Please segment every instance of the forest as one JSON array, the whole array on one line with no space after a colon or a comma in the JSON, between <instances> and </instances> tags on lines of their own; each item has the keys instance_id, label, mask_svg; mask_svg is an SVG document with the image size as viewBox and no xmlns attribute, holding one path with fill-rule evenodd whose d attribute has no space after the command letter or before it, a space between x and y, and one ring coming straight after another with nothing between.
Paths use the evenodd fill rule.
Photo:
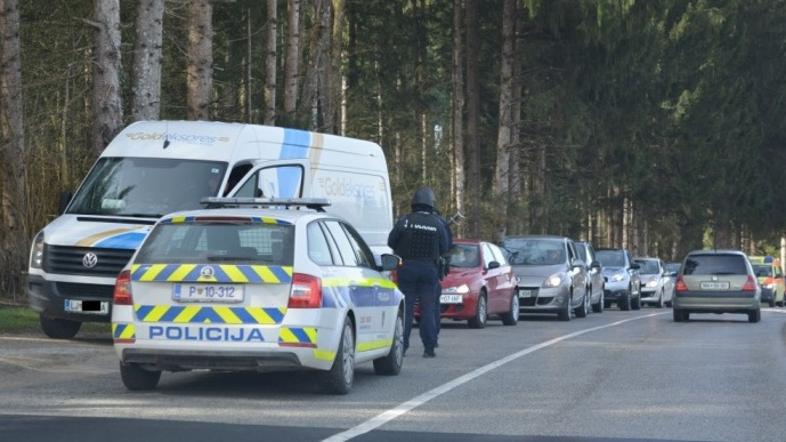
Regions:
<instances>
[{"instance_id":1,"label":"forest","mask_svg":"<svg viewBox=\"0 0 786 442\"><path fill-rule=\"evenodd\" d=\"M786 151L786 0L0 0L0 292L3 297L20 299L32 237L57 215L59 194L75 190L102 149L125 126L136 120L216 120L292 127L371 140L383 146L389 166L397 216L407 210L412 193L420 184L434 187L442 213L461 212L467 217L457 229L460 236L495 240L516 233L550 233L590 240L597 246L625 246L635 254L673 259L702 246L739 248L753 253L773 253L785 229L783 192Z\"/></svg>"}]
</instances>

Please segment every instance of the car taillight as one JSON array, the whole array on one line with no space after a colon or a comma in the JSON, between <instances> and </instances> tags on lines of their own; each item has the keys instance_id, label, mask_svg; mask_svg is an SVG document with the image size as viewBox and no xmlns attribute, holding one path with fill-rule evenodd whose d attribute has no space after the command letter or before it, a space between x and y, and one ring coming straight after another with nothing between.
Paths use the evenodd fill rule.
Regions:
<instances>
[{"instance_id":1,"label":"car taillight","mask_svg":"<svg viewBox=\"0 0 786 442\"><path fill-rule=\"evenodd\" d=\"M291 308L320 308L322 302L321 279L311 275L295 273L292 278L292 283L288 307Z\"/></svg>"},{"instance_id":2,"label":"car taillight","mask_svg":"<svg viewBox=\"0 0 786 442\"><path fill-rule=\"evenodd\" d=\"M676 281L675 288L676 292L680 293L689 291L688 290L688 288L682 277L683 276L679 276Z\"/></svg>"},{"instance_id":3,"label":"car taillight","mask_svg":"<svg viewBox=\"0 0 786 442\"><path fill-rule=\"evenodd\" d=\"M118 274L113 294L113 301L114 305L132 305L133 301L131 287L131 282L130 271L126 270Z\"/></svg>"},{"instance_id":4,"label":"car taillight","mask_svg":"<svg viewBox=\"0 0 786 442\"><path fill-rule=\"evenodd\" d=\"M748 275L746 283L742 286L742 291L747 292L755 292L756 290L756 280L750 275Z\"/></svg>"}]
</instances>

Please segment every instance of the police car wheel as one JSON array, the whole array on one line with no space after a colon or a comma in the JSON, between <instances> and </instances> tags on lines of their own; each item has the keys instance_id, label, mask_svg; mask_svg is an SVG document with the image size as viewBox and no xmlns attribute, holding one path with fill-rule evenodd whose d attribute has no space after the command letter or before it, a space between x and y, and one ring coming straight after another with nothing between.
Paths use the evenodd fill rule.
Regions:
<instances>
[{"instance_id":1,"label":"police car wheel","mask_svg":"<svg viewBox=\"0 0 786 442\"><path fill-rule=\"evenodd\" d=\"M43 332L49 337L55 339L69 339L74 337L78 332L82 323L77 321L61 319L48 318L41 314L39 316L39 321Z\"/></svg>"},{"instance_id":2,"label":"police car wheel","mask_svg":"<svg viewBox=\"0 0 786 442\"><path fill-rule=\"evenodd\" d=\"M326 392L333 394L347 394L351 389L353 383L354 377L355 347L354 336L351 318L347 317L344 322L341 339L338 346L338 350L332 368L323 375L323 385Z\"/></svg>"},{"instance_id":3,"label":"police car wheel","mask_svg":"<svg viewBox=\"0 0 786 442\"><path fill-rule=\"evenodd\" d=\"M403 364L404 353L403 338L403 319L399 313L396 320L395 328L392 345L388 354L384 357L375 359L373 363L375 373L379 375L384 375L393 376L399 374Z\"/></svg>"},{"instance_id":4,"label":"police car wheel","mask_svg":"<svg viewBox=\"0 0 786 442\"><path fill-rule=\"evenodd\" d=\"M124 385L128 390L137 391L143 391L155 389L159 382L161 374L161 371L153 370L147 370L136 364L125 364L121 362L120 365L121 378Z\"/></svg>"}]
</instances>

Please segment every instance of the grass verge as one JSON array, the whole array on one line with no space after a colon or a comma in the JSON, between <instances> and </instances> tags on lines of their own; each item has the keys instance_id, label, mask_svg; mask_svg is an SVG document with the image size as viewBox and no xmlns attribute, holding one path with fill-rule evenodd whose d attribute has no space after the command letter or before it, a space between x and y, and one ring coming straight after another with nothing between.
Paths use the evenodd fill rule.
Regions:
<instances>
[{"instance_id":1,"label":"grass verge","mask_svg":"<svg viewBox=\"0 0 786 442\"><path fill-rule=\"evenodd\" d=\"M44 335L40 328L38 313L27 307L4 306L0 306L0 335ZM102 335L110 336L110 323L83 323L81 328L79 334Z\"/></svg>"}]
</instances>

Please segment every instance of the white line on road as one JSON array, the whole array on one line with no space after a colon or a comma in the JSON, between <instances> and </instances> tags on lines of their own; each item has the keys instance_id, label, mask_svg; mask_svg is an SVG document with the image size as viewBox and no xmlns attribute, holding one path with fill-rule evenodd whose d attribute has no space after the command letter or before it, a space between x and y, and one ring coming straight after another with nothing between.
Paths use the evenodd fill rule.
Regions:
<instances>
[{"instance_id":1,"label":"white line on road","mask_svg":"<svg viewBox=\"0 0 786 442\"><path fill-rule=\"evenodd\" d=\"M483 375L488 372L517 359L541 349L551 346L563 341L596 331L613 327L626 323L665 314L666 313L654 313L652 314L639 316L603 325L582 330L558 337L529 347L487 364L420 395L380 414L354 427L323 440L323 442L343 442L367 433L420 406L431 400Z\"/></svg>"}]
</instances>

